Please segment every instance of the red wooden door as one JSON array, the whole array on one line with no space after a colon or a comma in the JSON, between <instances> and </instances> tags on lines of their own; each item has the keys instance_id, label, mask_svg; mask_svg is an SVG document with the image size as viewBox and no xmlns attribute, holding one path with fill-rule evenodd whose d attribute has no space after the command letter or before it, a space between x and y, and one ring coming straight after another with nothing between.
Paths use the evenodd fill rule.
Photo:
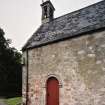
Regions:
<instances>
[{"instance_id":1,"label":"red wooden door","mask_svg":"<svg viewBox=\"0 0 105 105\"><path fill-rule=\"evenodd\" d=\"M48 79L47 84L47 105L59 105L59 83L57 79L53 77L52 77Z\"/></svg>"}]
</instances>

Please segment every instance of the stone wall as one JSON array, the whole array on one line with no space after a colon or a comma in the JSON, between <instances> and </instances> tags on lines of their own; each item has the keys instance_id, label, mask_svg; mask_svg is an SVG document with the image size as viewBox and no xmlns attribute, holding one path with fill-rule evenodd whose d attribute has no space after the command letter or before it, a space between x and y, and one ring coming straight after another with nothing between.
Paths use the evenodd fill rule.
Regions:
<instances>
[{"instance_id":1,"label":"stone wall","mask_svg":"<svg viewBox=\"0 0 105 105\"><path fill-rule=\"evenodd\" d=\"M105 105L105 31L99 31L101 32L96 32L88 34L78 37L70 39L56 43L51 44L37 48L36 48L29 50L29 78L28 82L29 86L29 91L28 95L29 99L29 105L46 105L46 82L48 78L52 76L56 77L59 81L59 94L60 98L59 101L59 105ZM27 65L23 66L23 100L25 103L26 89L26 66ZM26 52L24 52L23 55L26 59Z\"/></svg>"}]
</instances>

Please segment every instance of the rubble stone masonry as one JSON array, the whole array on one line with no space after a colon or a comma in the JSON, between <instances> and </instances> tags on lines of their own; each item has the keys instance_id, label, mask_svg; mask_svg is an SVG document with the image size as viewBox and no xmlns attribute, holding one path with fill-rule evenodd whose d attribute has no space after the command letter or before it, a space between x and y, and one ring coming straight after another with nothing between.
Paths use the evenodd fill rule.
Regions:
<instances>
[{"instance_id":1,"label":"rubble stone masonry","mask_svg":"<svg viewBox=\"0 0 105 105\"><path fill-rule=\"evenodd\" d=\"M28 105L46 105L46 82L48 78L53 76L57 78L59 82L59 105L105 105L105 31L101 31L89 33L78 37L69 39L55 43L28 50L28 73L29 71L28 80ZM23 102L26 103L26 87L27 68L26 63L23 67ZM26 52L26 51L23 52L23 56L25 59L25 63L27 59Z\"/></svg>"}]
</instances>

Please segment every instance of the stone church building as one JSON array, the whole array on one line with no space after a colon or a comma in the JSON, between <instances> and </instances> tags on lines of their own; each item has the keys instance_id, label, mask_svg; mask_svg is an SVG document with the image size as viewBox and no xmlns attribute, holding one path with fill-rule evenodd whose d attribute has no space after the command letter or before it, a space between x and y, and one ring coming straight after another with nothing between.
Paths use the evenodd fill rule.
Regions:
<instances>
[{"instance_id":1,"label":"stone church building","mask_svg":"<svg viewBox=\"0 0 105 105\"><path fill-rule=\"evenodd\" d=\"M23 52L23 101L24 105L105 105L105 0L102 1L71 13L62 16L54 19L54 13L55 9L51 1L46 1L41 4L42 10L42 24L27 42L22 50Z\"/></svg>"}]
</instances>

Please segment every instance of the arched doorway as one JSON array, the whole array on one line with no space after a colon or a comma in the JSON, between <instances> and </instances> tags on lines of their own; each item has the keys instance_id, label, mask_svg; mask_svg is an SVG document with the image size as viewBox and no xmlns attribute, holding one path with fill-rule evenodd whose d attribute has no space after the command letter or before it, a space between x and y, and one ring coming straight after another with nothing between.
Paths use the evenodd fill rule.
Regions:
<instances>
[{"instance_id":1,"label":"arched doorway","mask_svg":"<svg viewBox=\"0 0 105 105\"><path fill-rule=\"evenodd\" d=\"M54 77L50 77L47 81L47 83L46 94L47 92L46 97L47 101L46 99L47 102L47 105L59 105L59 81Z\"/></svg>"}]
</instances>

